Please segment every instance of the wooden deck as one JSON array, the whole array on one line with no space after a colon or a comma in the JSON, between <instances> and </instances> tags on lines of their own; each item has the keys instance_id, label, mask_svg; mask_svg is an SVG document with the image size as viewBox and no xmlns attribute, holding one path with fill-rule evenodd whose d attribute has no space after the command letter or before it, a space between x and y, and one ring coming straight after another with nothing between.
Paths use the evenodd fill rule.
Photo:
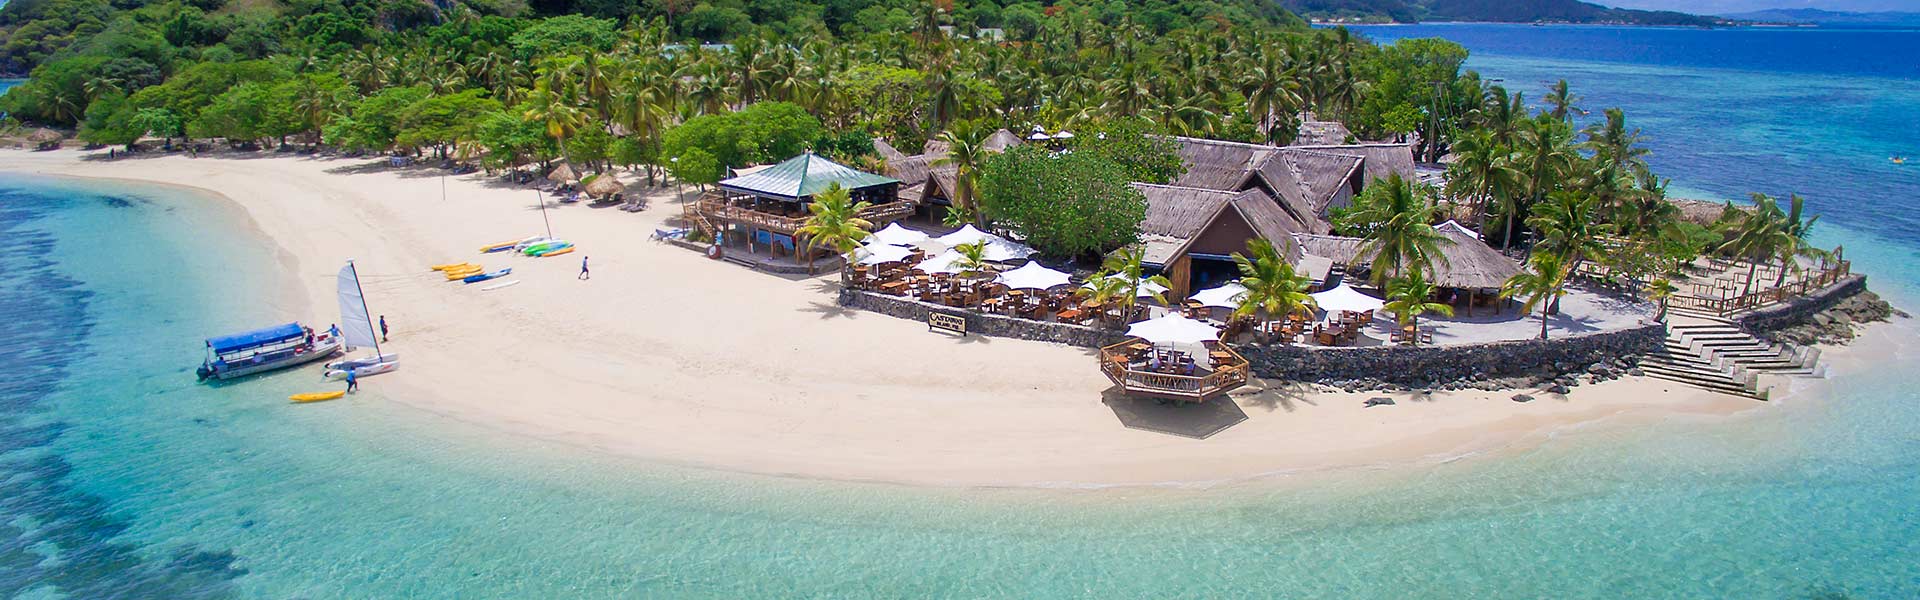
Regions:
<instances>
[{"instance_id":1,"label":"wooden deck","mask_svg":"<svg viewBox=\"0 0 1920 600\"><path fill-rule=\"evenodd\" d=\"M777 233L792 235L806 224L807 217L792 217L736 206L725 200L709 196L700 199L696 205L699 214L709 219L742 224ZM914 211L914 204L903 202L893 202L868 207L857 214L877 226L911 216Z\"/></svg>"},{"instance_id":2,"label":"wooden deck","mask_svg":"<svg viewBox=\"0 0 1920 600\"><path fill-rule=\"evenodd\" d=\"M1756 276L1763 281L1756 286L1762 288L1744 294L1702 283L1683 283L1681 290L1668 299L1670 308L1704 313L1720 318L1809 295L1837 282L1851 274L1850 261L1840 261L1801 277L1790 278L1784 285L1773 288L1765 278L1779 275L1777 270L1763 271ZM1776 265L1768 269L1779 269Z\"/></svg>"},{"instance_id":3,"label":"wooden deck","mask_svg":"<svg viewBox=\"0 0 1920 600\"><path fill-rule=\"evenodd\" d=\"M1101 349L1099 358L1102 370L1113 383L1121 387L1126 394L1182 401L1203 402L1243 386L1249 381L1250 366L1244 357L1223 344L1213 345L1209 349L1224 356L1224 360L1216 361L1204 375L1182 375L1161 373L1132 367L1129 347L1140 342L1134 338Z\"/></svg>"}]
</instances>

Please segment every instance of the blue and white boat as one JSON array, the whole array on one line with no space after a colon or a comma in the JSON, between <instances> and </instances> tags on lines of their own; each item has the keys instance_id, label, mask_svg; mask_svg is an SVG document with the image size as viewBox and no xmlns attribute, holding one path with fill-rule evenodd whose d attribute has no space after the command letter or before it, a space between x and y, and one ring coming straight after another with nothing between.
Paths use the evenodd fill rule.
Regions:
<instances>
[{"instance_id":1,"label":"blue and white boat","mask_svg":"<svg viewBox=\"0 0 1920 600\"><path fill-rule=\"evenodd\" d=\"M341 339L325 331L312 332L295 321L271 327L207 339L208 355L196 372L200 380L215 379L220 380L231 379L261 372L296 366L335 355L341 351L343 343Z\"/></svg>"}]
</instances>

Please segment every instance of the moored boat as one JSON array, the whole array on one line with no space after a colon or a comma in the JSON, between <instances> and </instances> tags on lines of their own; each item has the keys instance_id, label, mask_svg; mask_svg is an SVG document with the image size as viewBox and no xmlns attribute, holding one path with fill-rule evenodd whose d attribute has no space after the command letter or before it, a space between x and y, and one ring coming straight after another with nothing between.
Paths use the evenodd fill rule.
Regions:
<instances>
[{"instance_id":1,"label":"moored boat","mask_svg":"<svg viewBox=\"0 0 1920 600\"><path fill-rule=\"evenodd\" d=\"M373 356L332 361L325 364L325 368L329 370L337 370L349 368L364 367L383 362L396 362L399 354L395 353L386 353Z\"/></svg>"},{"instance_id":2,"label":"moored boat","mask_svg":"<svg viewBox=\"0 0 1920 600\"><path fill-rule=\"evenodd\" d=\"M356 378L362 378L372 375L387 373L397 369L399 363L390 361L346 369L336 369L327 371L324 376L331 380L345 380L350 370Z\"/></svg>"},{"instance_id":3,"label":"moored boat","mask_svg":"<svg viewBox=\"0 0 1920 600\"><path fill-rule=\"evenodd\" d=\"M337 354L342 348L342 340L328 332L313 332L295 321L271 327L207 339L208 356L196 371L200 380L214 379L225 380L252 374L300 365Z\"/></svg>"}]
</instances>

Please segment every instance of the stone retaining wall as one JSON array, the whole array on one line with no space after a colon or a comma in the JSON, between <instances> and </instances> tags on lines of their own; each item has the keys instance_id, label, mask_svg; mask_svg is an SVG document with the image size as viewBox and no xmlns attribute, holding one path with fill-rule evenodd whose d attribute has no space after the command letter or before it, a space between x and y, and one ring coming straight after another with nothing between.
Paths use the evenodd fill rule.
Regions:
<instances>
[{"instance_id":1,"label":"stone retaining wall","mask_svg":"<svg viewBox=\"0 0 1920 600\"><path fill-rule=\"evenodd\" d=\"M1841 302L1866 290L1866 275L1854 274L1810 295L1735 316L1733 320L1748 332L1758 334L1793 326L1809 319L1815 314L1830 309Z\"/></svg>"},{"instance_id":2,"label":"stone retaining wall","mask_svg":"<svg viewBox=\"0 0 1920 600\"><path fill-rule=\"evenodd\" d=\"M1627 329L1581 334L1549 339L1418 347L1376 346L1334 348L1274 345L1235 346L1251 362L1255 376L1286 380L1325 382L1357 382L1410 387L1427 387L1438 383L1577 373L1596 363L1613 365L1621 359L1649 353L1662 347L1666 334L1664 323L1650 323ZM1083 347L1100 347L1126 339L1121 332L1078 325L1035 321L931 304L912 299L856 290L842 290L837 301L843 306L924 322L931 311L966 318L970 334L1052 342Z\"/></svg>"},{"instance_id":3,"label":"stone retaining wall","mask_svg":"<svg viewBox=\"0 0 1920 600\"><path fill-rule=\"evenodd\" d=\"M931 312L958 316L967 320L967 333L998 337L1059 343L1073 346L1096 348L1119 342L1126 337L1122 334L1112 330L1065 323L1045 322L937 305L909 298L851 289L842 289L837 300L841 306L874 312L924 323Z\"/></svg>"},{"instance_id":4,"label":"stone retaining wall","mask_svg":"<svg viewBox=\"0 0 1920 600\"><path fill-rule=\"evenodd\" d=\"M1334 348L1279 345L1242 347L1237 349L1251 362L1255 376L1298 381L1335 382L1361 381L1410 387L1427 387L1447 382L1575 373L1597 363L1611 365L1620 359L1649 353L1662 347L1666 334L1664 323L1650 323L1627 329L1579 334L1545 340L1523 340L1419 347L1395 346L1339 347Z\"/></svg>"}]
</instances>

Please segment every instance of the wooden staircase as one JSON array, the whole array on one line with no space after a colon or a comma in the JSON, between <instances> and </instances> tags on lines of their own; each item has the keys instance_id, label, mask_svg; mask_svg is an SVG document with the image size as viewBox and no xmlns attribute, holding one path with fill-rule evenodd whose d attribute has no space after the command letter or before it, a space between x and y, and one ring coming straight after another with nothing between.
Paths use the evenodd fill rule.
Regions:
<instances>
[{"instance_id":1,"label":"wooden staircase","mask_svg":"<svg viewBox=\"0 0 1920 600\"><path fill-rule=\"evenodd\" d=\"M1825 377L1825 368L1818 366L1819 350L1809 347L1796 348L1764 341L1754 337L1729 321L1692 315L1679 315L1668 325L1668 335L1663 348L1642 358L1639 366L1647 375L1731 395L1768 400L1772 385L1762 385L1760 375Z\"/></svg>"}]
</instances>

